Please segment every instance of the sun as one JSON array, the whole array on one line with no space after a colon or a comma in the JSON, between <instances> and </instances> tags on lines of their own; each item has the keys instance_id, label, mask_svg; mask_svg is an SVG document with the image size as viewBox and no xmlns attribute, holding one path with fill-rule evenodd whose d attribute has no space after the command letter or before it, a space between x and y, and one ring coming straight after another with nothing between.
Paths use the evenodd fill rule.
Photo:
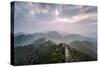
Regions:
<instances>
[{"instance_id":1,"label":"sun","mask_svg":"<svg viewBox=\"0 0 100 67\"><path fill-rule=\"evenodd\" d=\"M55 16L58 16L59 14L59 12L57 8L56 8L55 12Z\"/></svg>"}]
</instances>

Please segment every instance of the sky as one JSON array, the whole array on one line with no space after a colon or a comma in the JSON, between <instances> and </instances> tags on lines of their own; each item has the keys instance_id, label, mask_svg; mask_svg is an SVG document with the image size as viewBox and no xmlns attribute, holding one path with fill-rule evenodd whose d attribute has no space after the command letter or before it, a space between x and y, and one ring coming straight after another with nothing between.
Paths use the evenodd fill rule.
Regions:
<instances>
[{"instance_id":1,"label":"sky","mask_svg":"<svg viewBox=\"0 0 100 67\"><path fill-rule=\"evenodd\" d=\"M82 34L94 32L97 32L97 7L95 6L79 5L63 4L56 4L44 3L40 3L24 2L15 2L14 19L14 33L22 32L27 33L43 32L50 31L57 31L61 33L69 33Z\"/></svg>"}]
</instances>

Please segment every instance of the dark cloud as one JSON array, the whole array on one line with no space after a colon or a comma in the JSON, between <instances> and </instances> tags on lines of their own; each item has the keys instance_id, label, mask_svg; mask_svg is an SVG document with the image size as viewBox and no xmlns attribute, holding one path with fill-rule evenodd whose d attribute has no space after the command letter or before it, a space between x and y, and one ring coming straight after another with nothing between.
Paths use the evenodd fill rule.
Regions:
<instances>
[{"instance_id":1,"label":"dark cloud","mask_svg":"<svg viewBox=\"0 0 100 67\"><path fill-rule=\"evenodd\" d=\"M97 13L97 7L95 6L84 6L81 10L80 8L80 12L83 13Z\"/></svg>"}]
</instances>

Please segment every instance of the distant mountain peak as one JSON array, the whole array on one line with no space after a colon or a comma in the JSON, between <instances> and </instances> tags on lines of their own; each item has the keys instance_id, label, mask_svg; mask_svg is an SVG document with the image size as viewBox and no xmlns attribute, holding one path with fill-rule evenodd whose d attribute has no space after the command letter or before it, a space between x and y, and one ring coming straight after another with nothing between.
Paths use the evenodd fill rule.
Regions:
<instances>
[{"instance_id":1,"label":"distant mountain peak","mask_svg":"<svg viewBox=\"0 0 100 67\"><path fill-rule=\"evenodd\" d=\"M46 33L50 33L61 34L59 32L55 31L49 31Z\"/></svg>"}]
</instances>

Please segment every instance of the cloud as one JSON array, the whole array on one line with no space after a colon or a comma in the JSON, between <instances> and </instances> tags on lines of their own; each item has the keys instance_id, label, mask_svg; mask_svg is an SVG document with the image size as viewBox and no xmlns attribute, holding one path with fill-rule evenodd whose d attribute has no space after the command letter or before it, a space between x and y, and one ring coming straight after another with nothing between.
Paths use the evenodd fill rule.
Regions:
<instances>
[{"instance_id":1,"label":"cloud","mask_svg":"<svg viewBox=\"0 0 100 67\"><path fill-rule=\"evenodd\" d=\"M96 6L76 5L59 4L42 3L38 3L26 2L15 2L15 22L14 26L15 28L15 32L26 32L30 33L38 31L42 31L55 30L61 31L62 30L64 32L76 32L80 33L78 32L83 32L82 30L84 29L84 33L87 32L94 31L96 30L97 20L97 8ZM87 29L87 31L85 31L86 27Z\"/></svg>"}]
</instances>

